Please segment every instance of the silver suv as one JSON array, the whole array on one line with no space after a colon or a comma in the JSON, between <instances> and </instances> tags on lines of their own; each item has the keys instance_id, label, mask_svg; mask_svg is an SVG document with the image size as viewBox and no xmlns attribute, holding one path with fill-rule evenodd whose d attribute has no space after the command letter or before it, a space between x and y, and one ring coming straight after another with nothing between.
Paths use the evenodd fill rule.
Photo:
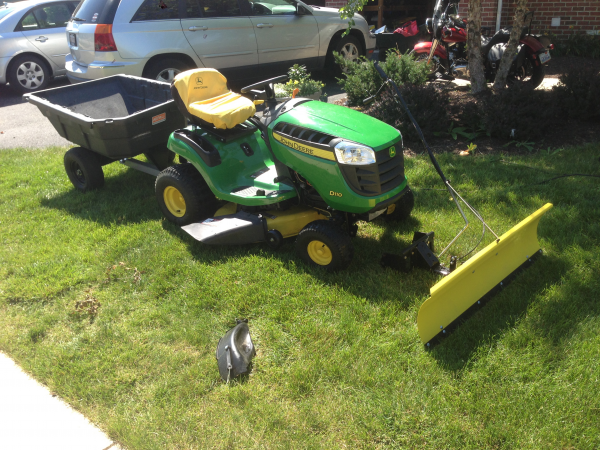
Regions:
<instances>
[{"instance_id":1,"label":"silver suv","mask_svg":"<svg viewBox=\"0 0 600 450\"><path fill-rule=\"evenodd\" d=\"M71 54L66 57L67 75L72 82L84 81L121 73L166 81L171 81L177 73L195 67L217 68L230 79L244 79L284 73L295 63L306 65L309 70L321 69L327 64L333 64L332 52L336 50L351 60L372 53L375 46L375 38L364 19L357 14L354 18L355 24L349 34L343 38L347 23L341 20L337 9L309 6L297 0L272 0L256 2L244 0L84 0L75 11L66 29Z\"/></svg>"}]
</instances>

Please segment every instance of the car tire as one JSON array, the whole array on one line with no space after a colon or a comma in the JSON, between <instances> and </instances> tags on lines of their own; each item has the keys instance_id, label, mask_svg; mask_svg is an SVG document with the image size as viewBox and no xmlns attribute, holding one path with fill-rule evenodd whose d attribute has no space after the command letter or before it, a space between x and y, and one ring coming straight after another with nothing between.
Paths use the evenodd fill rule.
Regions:
<instances>
[{"instance_id":1,"label":"car tire","mask_svg":"<svg viewBox=\"0 0 600 450\"><path fill-rule=\"evenodd\" d=\"M144 70L143 77L154 80L171 83L174 77L178 74L192 68L187 64L177 59L169 58L157 60L149 64Z\"/></svg>"},{"instance_id":2,"label":"car tire","mask_svg":"<svg viewBox=\"0 0 600 450\"><path fill-rule=\"evenodd\" d=\"M354 251L351 239L348 233L344 232L338 224L324 220L317 220L306 225L298 235L295 245L297 254L303 261L309 265L322 268L329 272L333 272L347 268L350 264L352 260Z\"/></svg>"},{"instance_id":3,"label":"car tire","mask_svg":"<svg viewBox=\"0 0 600 450\"><path fill-rule=\"evenodd\" d=\"M50 80L51 76L51 72L46 63L42 58L34 55L23 55L15 58L10 64L7 73L7 80L13 90L19 93L27 93L37 91L45 88Z\"/></svg>"},{"instance_id":4,"label":"car tire","mask_svg":"<svg viewBox=\"0 0 600 450\"><path fill-rule=\"evenodd\" d=\"M104 185L104 175L102 167L94 152L84 148L76 147L67 151L64 157L64 164L65 170L70 180L76 189L84 192L100 188Z\"/></svg>"},{"instance_id":5,"label":"car tire","mask_svg":"<svg viewBox=\"0 0 600 450\"><path fill-rule=\"evenodd\" d=\"M155 185L156 198L161 209L166 218L177 225L182 226L201 221L212 216L218 208L218 201L197 169L191 164L178 164L167 168L158 174Z\"/></svg>"},{"instance_id":6,"label":"car tire","mask_svg":"<svg viewBox=\"0 0 600 450\"><path fill-rule=\"evenodd\" d=\"M357 61L360 57L364 55L364 51L358 39L351 35L347 35L339 40L334 46L333 51L338 53L344 57L344 59L352 61ZM331 57L331 68L333 69L334 75L339 77L344 74L343 68L334 62L333 55Z\"/></svg>"}]
</instances>

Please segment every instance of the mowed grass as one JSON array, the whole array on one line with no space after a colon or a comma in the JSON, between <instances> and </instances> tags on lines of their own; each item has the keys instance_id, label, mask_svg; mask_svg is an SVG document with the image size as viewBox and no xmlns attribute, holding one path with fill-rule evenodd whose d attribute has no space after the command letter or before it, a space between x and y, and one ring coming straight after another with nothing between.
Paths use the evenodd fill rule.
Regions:
<instances>
[{"instance_id":1,"label":"mowed grass","mask_svg":"<svg viewBox=\"0 0 600 450\"><path fill-rule=\"evenodd\" d=\"M362 223L355 244L355 259L347 271L330 275L302 265L294 254L293 240L276 252L261 244L228 248L203 246L162 217L154 196L154 178L116 164L105 166L106 184L102 190L83 194L71 187L61 163L65 149L0 151L0 349L128 449L276 448L475 448L514 449L563 448L594 449L600 447L600 178L570 177L534 185L559 174L574 173L600 175L599 144L549 154L460 157L442 154L439 161L456 188L481 211L498 233L504 233L548 201L555 205L541 220L538 232L544 255L433 350L426 350L419 341L415 318L437 276L417 269L407 275L379 267L382 251L398 251L410 242L414 230L435 231L438 249L460 229L461 219L425 155L406 159L407 174L417 196L413 216L404 224ZM227 384L220 380L214 355L218 340L234 323L235 318L247 318L257 351L250 376ZM452 254L463 254L477 242L482 230L476 222Z\"/></svg>"}]
</instances>

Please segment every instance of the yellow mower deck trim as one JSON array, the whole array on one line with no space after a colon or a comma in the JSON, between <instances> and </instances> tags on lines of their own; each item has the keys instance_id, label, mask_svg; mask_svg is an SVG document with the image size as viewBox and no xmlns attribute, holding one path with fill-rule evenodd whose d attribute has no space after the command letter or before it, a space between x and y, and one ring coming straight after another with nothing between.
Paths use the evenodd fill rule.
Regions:
<instances>
[{"instance_id":1,"label":"yellow mower deck trim","mask_svg":"<svg viewBox=\"0 0 600 450\"><path fill-rule=\"evenodd\" d=\"M422 342L426 344L468 309L524 263L540 249L537 237L537 227L541 218L553 205L548 203L501 236L499 240L493 242L435 285L430 290L430 297L424 302L419 311L417 321L418 330Z\"/></svg>"}]
</instances>

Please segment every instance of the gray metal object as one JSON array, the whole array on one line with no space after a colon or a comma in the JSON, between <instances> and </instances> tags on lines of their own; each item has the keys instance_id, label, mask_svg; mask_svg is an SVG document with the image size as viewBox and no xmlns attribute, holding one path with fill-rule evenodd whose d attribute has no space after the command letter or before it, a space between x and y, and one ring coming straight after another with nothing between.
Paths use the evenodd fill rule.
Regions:
<instances>
[{"instance_id":1,"label":"gray metal object","mask_svg":"<svg viewBox=\"0 0 600 450\"><path fill-rule=\"evenodd\" d=\"M181 228L195 239L206 244L227 245L239 245L266 241L266 226L265 221L262 216L249 213L242 211L236 213L207 219L203 222L190 224Z\"/></svg>"},{"instance_id":2,"label":"gray metal object","mask_svg":"<svg viewBox=\"0 0 600 450\"><path fill-rule=\"evenodd\" d=\"M249 366L256 353L255 348L250 336L247 320L236 319L237 325L228 331L219 341L216 352L216 357L221 378L227 382L231 379L249 372Z\"/></svg>"}]
</instances>

